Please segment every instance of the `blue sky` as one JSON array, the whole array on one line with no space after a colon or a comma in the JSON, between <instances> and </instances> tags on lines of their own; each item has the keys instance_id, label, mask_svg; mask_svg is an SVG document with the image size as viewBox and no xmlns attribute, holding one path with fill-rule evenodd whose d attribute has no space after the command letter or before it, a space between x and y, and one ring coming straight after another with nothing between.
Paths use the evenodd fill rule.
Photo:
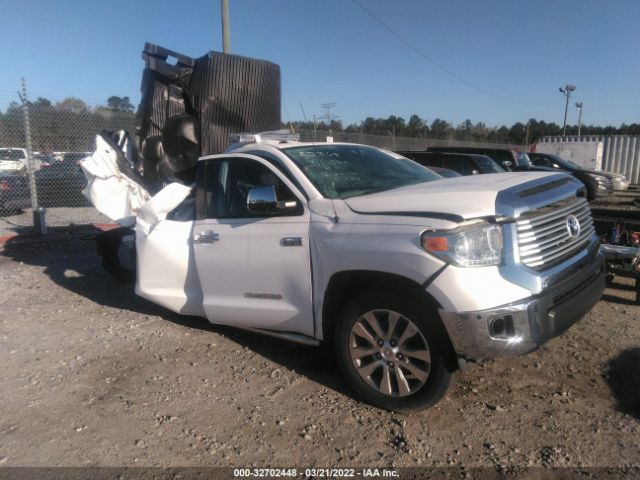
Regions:
<instances>
[{"instance_id":1,"label":"blue sky","mask_svg":"<svg viewBox=\"0 0 640 480\"><path fill-rule=\"evenodd\" d=\"M431 121L438 117L458 124L467 118L494 126L535 118L562 124L564 98L557 88L570 82L577 86L569 113L569 123L578 123L574 101L584 102L584 123L602 125L640 122L640 0L593 1L589 0L457 0L437 1L411 0L230 0L232 53L270 60L282 66L283 120L302 120L301 101L308 117L322 114L321 103L337 102L335 110L345 125L368 117L409 116L414 113ZM137 105L143 64L140 53L146 40L191 56L201 56L209 50L221 50L220 0L0 0L0 17L3 21L3 41L0 50L0 109L14 98L22 75L27 79L31 98L43 96L56 101L73 95L93 104L104 103L110 95L129 96ZM357 2L378 17L394 34L366 13ZM425 55L456 76L450 75L426 60Z\"/></svg>"}]
</instances>

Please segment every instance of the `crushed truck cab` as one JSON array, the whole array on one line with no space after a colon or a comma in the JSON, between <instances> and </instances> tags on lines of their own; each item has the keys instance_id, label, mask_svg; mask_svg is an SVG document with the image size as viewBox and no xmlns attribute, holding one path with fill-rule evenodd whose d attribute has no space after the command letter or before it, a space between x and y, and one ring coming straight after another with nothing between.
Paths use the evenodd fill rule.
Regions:
<instances>
[{"instance_id":1,"label":"crushed truck cab","mask_svg":"<svg viewBox=\"0 0 640 480\"><path fill-rule=\"evenodd\" d=\"M341 371L354 391L366 401L385 408L408 411L431 406L444 395L454 370L463 363L530 352L576 323L598 301L604 288L604 263L582 184L562 173L503 173L445 179L409 160L391 152L364 145L329 143L305 143L280 135L239 135L225 153L199 158L191 185L170 184L141 205L126 205L127 201L140 202L147 192L126 195L110 192L100 184L115 184L107 169L92 168L92 158L85 160L89 178L88 195L99 209L101 202L124 215L113 219L135 230L137 294L178 313L204 316L213 323L229 325L312 345L324 342L333 345ZM113 165L123 164L114 159L123 153L113 148ZM127 180L122 188L133 189Z\"/></svg>"}]
</instances>

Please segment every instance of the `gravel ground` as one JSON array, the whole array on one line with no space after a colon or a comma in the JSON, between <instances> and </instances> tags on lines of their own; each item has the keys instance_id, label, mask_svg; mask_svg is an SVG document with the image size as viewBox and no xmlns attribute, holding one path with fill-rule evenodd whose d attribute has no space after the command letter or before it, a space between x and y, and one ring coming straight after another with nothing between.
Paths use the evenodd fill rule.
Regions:
<instances>
[{"instance_id":1,"label":"gravel ground","mask_svg":"<svg viewBox=\"0 0 640 480\"><path fill-rule=\"evenodd\" d=\"M101 214L93 207L84 207L70 208L47 208L45 217L47 225L52 227L57 226L84 225L98 223L114 223L105 216ZM33 214L30 208L10 215L0 215L0 236L17 233L27 233L33 230Z\"/></svg>"},{"instance_id":2,"label":"gravel ground","mask_svg":"<svg viewBox=\"0 0 640 480\"><path fill-rule=\"evenodd\" d=\"M0 385L0 464L4 466L320 466L437 466L487 467L502 475L521 471L528 466L613 467L640 466L640 307L633 304L632 280L619 277L593 311L567 333L529 356L485 363L460 374L446 397L433 409L409 416L379 410L352 399L333 363L322 351L228 328L212 326L204 319L178 316L136 297L131 286L118 283L103 272L94 253L92 241L87 236L44 245L7 245L0 259Z\"/></svg>"}]
</instances>

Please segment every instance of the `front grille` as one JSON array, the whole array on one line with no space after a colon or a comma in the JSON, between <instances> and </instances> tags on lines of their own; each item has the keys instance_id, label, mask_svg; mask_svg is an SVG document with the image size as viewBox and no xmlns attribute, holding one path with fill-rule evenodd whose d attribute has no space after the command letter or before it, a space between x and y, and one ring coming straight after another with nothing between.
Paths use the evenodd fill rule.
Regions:
<instances>
[{"instance_id":1,"label":"front grille","mask_svg":"<svg viewBox=\"0 0 640 480\"><path fill-rule=\"evenodd\" d=\"M521 262L529 267L539 271L549 268L562 262L585 247L595 231L588 202L583 198L573 198L525 213L520 218L516 223L519 255ZM580 227L579 235L575 238L571 237L568 226L568 219L571 214L578 219Z\"/></svg>"}]
</instances>

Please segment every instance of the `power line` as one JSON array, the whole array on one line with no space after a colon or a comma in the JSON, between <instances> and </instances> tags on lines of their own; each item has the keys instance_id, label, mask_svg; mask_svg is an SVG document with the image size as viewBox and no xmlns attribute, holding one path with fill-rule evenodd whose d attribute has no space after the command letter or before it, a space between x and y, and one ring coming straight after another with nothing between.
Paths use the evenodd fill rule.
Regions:
<instances>
[{"instance_id":1,"label":"power line","mask_svg":"<svg viewBox=\"0 0 640 480\"><path fill-rule=\"evenodd\" d=\"M534 103L521 102L509 99L493 93L469 82L437 62L422 51L399 34L384 22L358 0L352 0L357 6L406 46L428 62L465 85L479 92L499 100L514 104L529 106L547 105L554 102Z\"/></svg>"}]
</instances>

